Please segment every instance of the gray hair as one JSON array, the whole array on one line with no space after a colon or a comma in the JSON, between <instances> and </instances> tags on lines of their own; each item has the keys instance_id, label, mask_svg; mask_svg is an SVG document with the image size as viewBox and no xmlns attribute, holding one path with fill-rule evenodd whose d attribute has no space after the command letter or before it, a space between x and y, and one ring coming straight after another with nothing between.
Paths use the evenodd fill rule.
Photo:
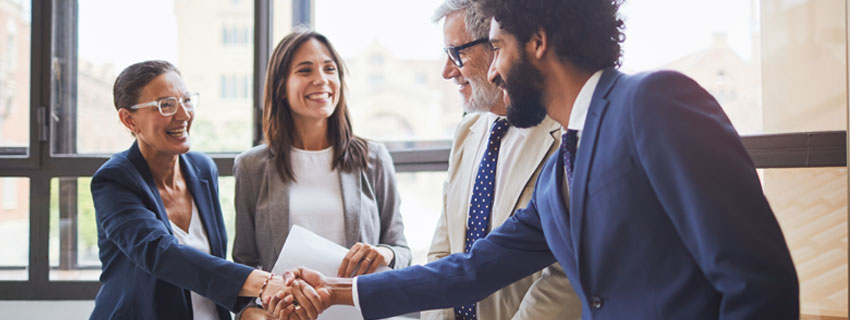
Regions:
<instances>
[{"instance_id":1,"label":"gray hair","mask_svg":"<svg viewBox=\"0 0 850 320\"><path fill-rule=\"evenodd\" d=\"M480 12L476 8L471 0L445 0L435 11L431 18L432 22L436 23L453 13L464 10L464 22L467 30L472 35L473 39L487 38L489 33L490 18L485 16Z\"/></svg>"},{"instance_id":2,"label":"gray hair","mask_svg":"<svg viewBox=\"0 0 850 320\"><path fill-rule=\"evenodd\" d=\"M180 71L172 64L166 61L160 60L150 60L133 64L122 71L116 79L113 88L114 104L117 111L123 108L127 108L138 103L143 88L160 75L169 72L174 72L180 75Z\"/></svg>"}]
</instances>

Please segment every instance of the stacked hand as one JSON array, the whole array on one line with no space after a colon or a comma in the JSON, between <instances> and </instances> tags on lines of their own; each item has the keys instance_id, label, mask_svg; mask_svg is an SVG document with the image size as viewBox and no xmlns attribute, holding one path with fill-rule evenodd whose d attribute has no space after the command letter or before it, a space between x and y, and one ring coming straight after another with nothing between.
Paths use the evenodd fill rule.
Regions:
<instances>
[{"instance_id":1,"label":"stacked hand","mask_svg":"<svg viewBox=\"0 0 850 320\"><path fill-rule=\"evenodd\" d=\"M284 278L288 287L278 291L274 294L262 297L263 305L266 311L277 319L295 319L299 320L316 319L320 313L331 306L331 294L325 277L319 273L309 269L302 267L285 272Z\"/></svg>"}]
</instances>

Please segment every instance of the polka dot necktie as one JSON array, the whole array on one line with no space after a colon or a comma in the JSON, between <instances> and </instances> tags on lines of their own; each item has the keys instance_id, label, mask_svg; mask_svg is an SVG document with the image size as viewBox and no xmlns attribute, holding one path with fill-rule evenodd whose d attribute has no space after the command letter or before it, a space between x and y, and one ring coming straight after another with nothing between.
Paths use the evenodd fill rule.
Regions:
<instances>
[{"instance_id":1,"label":"polka dot necktie","mask_svg":"<svg viewBox=\"0 0 850 320\"><path fill-rule=\"evenodd\" d=\"M486 236L489 230L489 219L491 215L495 182L496 169L501 141L509 127L507 119L500 119L495 121L491 128L487 148L480 162L470 203L464 252L468 253L475 241ZM454 312L457 320L477 320L475 303L473 304L455 307Z\"/></svg>"},{"instance_id":2,"label":"polka dot necktie","mask_svg":"<svg viewBox=\"0 0 850 320\"><path fill-rule=\"evenodd\" d=\"M564 162L566 169L568 181L569 186L572 187L574 165L576 156L577 149L578 135L577 137L578 130L569 129L566 133L562 135L561 151L564 158Z\"/></svg>"}]
</instances>

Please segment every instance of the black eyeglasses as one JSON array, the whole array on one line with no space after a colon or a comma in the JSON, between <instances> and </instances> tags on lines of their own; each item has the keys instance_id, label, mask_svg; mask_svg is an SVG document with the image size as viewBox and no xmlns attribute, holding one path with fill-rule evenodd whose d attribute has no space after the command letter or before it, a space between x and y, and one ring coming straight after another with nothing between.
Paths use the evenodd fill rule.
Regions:
<instances>
[{"instance_id":1,"label":"black eyeglasses","mask_svg":"<svg viewBox=\"0 0 850 320\"><path fill-rule=\"evenodd\" d=\"M465 49L479 44L488 42L490 40L487 38L482 38L457 46L449 46L444 49L448 56L451 61L459 68L463 66L463 63L460 56L460 51Z\"/></svg>"}]
</instances>

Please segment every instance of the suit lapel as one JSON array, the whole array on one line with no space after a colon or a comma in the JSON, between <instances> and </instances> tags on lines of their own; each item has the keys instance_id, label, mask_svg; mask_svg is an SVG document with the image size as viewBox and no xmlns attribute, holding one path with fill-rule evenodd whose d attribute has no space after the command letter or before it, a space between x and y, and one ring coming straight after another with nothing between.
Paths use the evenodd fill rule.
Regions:
<instances>
[{"instance_id":1,"label":"suit lapel","mask_svg":"<svg viewBox=\"0 0 850 320\"><path fill-rule=\"evenodd\" d=\"M500 178L503 192L495 200L492 223L493 226L499 226L513 213L513 209L519 205L526 205L518 202L524 189L528 184L533 176L535 171L546 156L548 151L556 141L550 134L554 131L559 131L559 124L546 116L543 123L530 129L527 133L530 138L522 139L518 142L519 146L514 151L523 156L514 163L500 163L501 167L507 165L504 176ZM517 130L515 127L510 130Z\"/></svg>"},{"instance_id":2,"label":"suit lapel","mask_svg":"<svg viewBox=\"0 0 850 320\"><path fill-rule=\"evenodd\" d=\"M451 252L460 252L464 251L466 229L472 185L474 180L476 166L480 159L477 154L485 137L487 123L489 118L486 114L477 114L478 119L470 126L468 130L463 139L462 145L451 156L457 165L449 174L455 176L449 190L447 190L446 200L449 205L446 211L449 234L449 243Z\"/></svg>"},{"instance_id":3,"label":"suit lapel","mask_svg":"<svg viewBox=\"0 0 850 320\"><path fill-rule=\"evenodd\" d=\"M576 262L580 267L580 243L583 219L585 212L588 175L591 168L596 147L596 143L602 120L609 104L608 95L613 88L616 82L623 73L610 68L604 71L594 91L584 127L581 133L581 139L577 153L574 171L574 179L570 195L570 206L571 212L570 219L571 231L576 257Z\"/></svg>"},{"instance_id":4,"label":"suit lapel","mask_svg":"<svg viewBox=\"0 0 850 320\"><path fill-rule=\"evenodd\" d=\"M128 153L128 158L135 166L143 178L148 188L148 191L156 203L157 209L156 216L162 221L169 232L173 234L172 228L166 212L164 206L161 196L153 180L152 174L146 161L140 151L138 146L138 142L134 142Z\"/></svg>"},{"instance_id":5,"label":"suit lapel","mask_svg":"<svg viewBox=\"0 0 850 320\"><path fill-rule=\"evenodd\" d=\"M220 245L220 236L216 227L215 212L212 205L212 199L208 180L199 178L195 167L186 159L185 155L180 155L180 161L182 170L186 182L192 195L200 217L207 234L210 247L210 253L215 256L224 256L224 249Z\"/></svg>"},{"instance_id":6,"label":"suit lapel","mask_svg":"<svg viewBox=\"0 0 850 320\"><path fill-rule=\"evenodd\" d=\"M360 240L360 214L362 187L359 179L361 175L361 169L356 169L350 172L346 172L343 170L339 170L340 183L343 201L345 237L347 247L350 247Z\"/></svg>"},{"instance_id":7,"label":"suit lapel","mask_svg":"<svg viewBox=\"0 0 850 320\"><path fill-rule=\"evenodd\" d=\"M268 174L265 175L266 183L266 188L260 190L261 193L266 193L269 205L267 211L268 226L266 224L266 234L271 234L272 238L272 264L267 267L271 268L281 250L290 229L289 220L289 184L282 181L279 175L276 164L278 160L276 159L277 155L270 153L271 160L268 162L267 169ZM262 212L257 212L258 215L256 219L260 219L259 214Z\"/></svg>"}]
</instances>

